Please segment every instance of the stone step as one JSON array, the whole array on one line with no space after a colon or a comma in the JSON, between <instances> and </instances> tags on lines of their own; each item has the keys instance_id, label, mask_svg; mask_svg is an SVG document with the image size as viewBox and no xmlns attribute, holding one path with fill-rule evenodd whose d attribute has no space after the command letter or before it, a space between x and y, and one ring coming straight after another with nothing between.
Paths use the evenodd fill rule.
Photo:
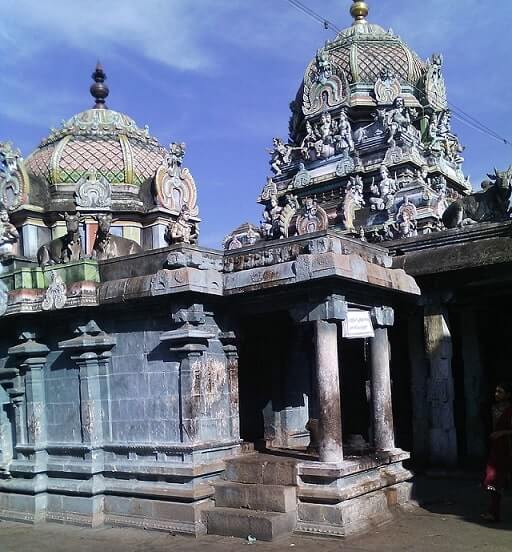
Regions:
<instances>
[{"instance_id":1,"label":"stone step","mask_svg":"<svg viewBox=\"0 0 512 552\"><path fill-rule=\"evenodd\" d=\"M261 541L271 541L281 536L291 533L295 527L296 521L296 512L281 513L229 508L216 507L206 512L207 520L207 530L208 534L238 537L246 539L249 535Z\"/></svg>"},{"instance_id":2,"label":"stone step","mask_svg":"<svg viewBox=\"0 0 512 552\"><path fill-rule=\"evenodd\" d=\"M296 487L279 485L266 485L239 483L230 481L217 481L214 483L215 495L215 504L220 507L239 508L272 512L280 512L282 513L295 511L297 508Z\"/></svg>"},{"instance_id":3,"label":"stone step","mask_svg":"<svg viewBox=\"0 0 512 552\"><path fill-rule=\"evenodd\" d=\"M225 479L233 482L253 484L295 486L297 485L297 469L296 471L297 460L284 457L255 453L233 458L227 459L226 464Z\"/></svg>"}]
</instances>

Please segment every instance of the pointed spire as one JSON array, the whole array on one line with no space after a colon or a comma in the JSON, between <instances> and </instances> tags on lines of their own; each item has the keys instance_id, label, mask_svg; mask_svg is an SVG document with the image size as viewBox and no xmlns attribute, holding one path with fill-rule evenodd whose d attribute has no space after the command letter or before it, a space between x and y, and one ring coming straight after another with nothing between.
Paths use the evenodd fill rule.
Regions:
<instances>
[{"instance_id":1,"label":"pointed spire","mask_svg":"<svg viewBox=\"0 0 512 552\"><path fill-rule=\"evenodd\" d=\"M361 0L353 0L353 3L351 7L350 12L354 20L354 24L366 23L366 17L369 12L368 6L365 1Z\"/></svg>"},{"instance_id":2,"label":"pointed spire","mask_svg":"<svg viewBox=\"0 0 512 552\"><path fill-rule=\"evenodd\" d=\"M98 62L95 69L92 75L92 79L94 80L94 84L91 85L90 90L91 95L95 98L95 105L92 107L95 109L107 109L105 102L105 100L109 94L109 88L104 82L107 78L105 73L99 61Z\"/></svg>"}]
</instances>

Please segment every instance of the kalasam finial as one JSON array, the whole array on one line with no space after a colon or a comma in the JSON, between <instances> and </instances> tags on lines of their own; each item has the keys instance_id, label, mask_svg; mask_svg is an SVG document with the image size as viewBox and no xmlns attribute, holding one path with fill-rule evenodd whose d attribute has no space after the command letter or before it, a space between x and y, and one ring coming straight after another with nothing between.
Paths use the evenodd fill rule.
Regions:
<instances>
[{"instance_id":1,"label":"kalasam finial","mask_svg":"<svg viewBox=\"0 0 512 552\"><path fill-rule=\"evenodd\" d=\"M353 0L353 3L351 7L350 12L354 20L354 24L363 23L367 21L365 19L369 12L369 8L365 1L361 0Z\"/></svg>"},{"instance_id":2,"label":"kalasam finial","mask_svg":"<svg viewBox=\"0 0 512 552\"><path fill-rule=\"evenodd\" d=\"M92 78L94 81L90 88L90 93L95 99L95 105L92 107L95 109L107 109L105 102L105 100L109 94L109 88L104 82L107 78L105 73L99 61L98 62L95 69L92 75Z\"/></svg>"}]
</instances>

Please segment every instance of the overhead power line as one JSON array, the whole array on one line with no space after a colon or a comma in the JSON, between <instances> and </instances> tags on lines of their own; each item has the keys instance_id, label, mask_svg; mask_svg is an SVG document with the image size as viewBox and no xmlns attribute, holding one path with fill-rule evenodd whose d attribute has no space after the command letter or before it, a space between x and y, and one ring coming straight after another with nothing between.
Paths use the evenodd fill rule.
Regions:
<instances>
[{"instance_id":1,"label":"overhead power line","mask_svg":"<svg viewBox=\"0 0 512 552\"><path fill-rule=\"evenodd\" d=\"M447 102L453 115L458 121L473 129L487 136L508 146L512 146L512 141L505 138L488 126L483 123L473 116L457 106L450 101ZM298 0L286 0L290 5L323 26L325 30L330 30L337 34L342 30L332 22L303 4ZM423 91L414 86L417 92L423 93Z\"/></svg>"}]
</instances>

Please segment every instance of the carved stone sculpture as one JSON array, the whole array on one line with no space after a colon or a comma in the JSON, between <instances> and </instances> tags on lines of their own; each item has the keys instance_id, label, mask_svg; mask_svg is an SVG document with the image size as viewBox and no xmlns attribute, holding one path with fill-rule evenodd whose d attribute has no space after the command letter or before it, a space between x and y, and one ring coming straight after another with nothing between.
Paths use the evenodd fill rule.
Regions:
<instances>
[{"instance_id":1,"label":"carved stone sculpture","mask_svg":"<svg viewBox=\"0 0 512 552\"><path fill-rule=\"evenodd\" d=\"M302 212L297 218L296 227L297 225L297 233L300 235L311 233L327 229L328 225L328 216L324 209L317 205L317 202L311 198L306 198L304 201Z\"/></svg>"},{"instance_id":2,"label":"carved stone sculpture","mask_svg":"<svg viewBox=\"0 0 512 552\"><path fill-rule=\"evenodd\" d=\"M266 239L273 239L281 237L280 230L280 217L283 207L279 206L277 195L276 193L272 193L263 214L263 219L261 223L261 234Z\"/></svg>"},{"instance_id":3,"label":"carved stone sculpture","mask_svg":"<svg viewBox=\"0 0 512 552\"><path fill-rule=\"evenodd\" d=\"M275 175L282 175L282 168L290 163L292 154L293 148L290 144L285 144L281 139L277 137L273 139L273 148L270 152L271 158L270 164L272 170Z\"/></svg>"},{"instance_id":4,"label":"carved stone sculpture","mask_svg":"<svg viewBox=\"0 0 512 552\"><path fill-rule=\"evenodd\" d=\"M42 267L49 265L72 262L80 260L83 256L83 252L79 230L81 221L81 216L77 213L65 213L64 217L66 224L67 233L63 236L57 238L47 243L40 247L37 253L38 264Z\"/></svg>"},{"instance_id":5,"label":"carved stone sculpture","mask_svg":"<svg viewBox=\"0 0 512 552\"><path fill-rule=\"evenodd\" d=\"M371 209L378 210L390 209L393 205L394 197L398 187L397 184L396 179L392 179L387 168L383 163L380 168L380 177L381 179L379 183L372 182L371 188L370 188L372 195L369 200Z\"/></svg>"},{"instance_id":6,"label":"carved stone sculpture","mask_svg":"<svg viewBox=\"0 0 512 552\"><path fill-rule=\"evenodd\" d=\"M110 209L112 202L112 193L110 183L102 176L98 177L96 169L91 169L77 184L75 195L75 204L79 210L86 209Z\"/></svg>"},{"instance_id":7,"label":"carved stone sculpture","mask_svg":"<svg viewBox=\"0 0 512 552\"><path fill-rule=\"evenodd\" d=\"M323 110L332 108L341 105L346 101L348 90L348 82L344 72L335 63L327 49L323 48L318 51L315 59L308 68L304 82L303 101L302 109L305 116L309 116L319 113Z\"/></svg>"},{"instance_id":8,"label":"carved stone sculpture","mask_svg":"<svg viewBox=\"0 0 512 552\"><path fill-rule=\"evenodd\" d=\"M101 213L96 216L98 227L92 253L93 258L100 260L104 260L133 254L142 253L142 249L135 241L111 234L110 232L112 221L112 213Z\"/></svg>"},{"instance_id":9,"label":"carved stone sculpture","mask_svg":"<svg viewBox=\"0 0 512 552\"><path fill-rule=\"evenodd\" d=\"M19 238L19 234L15 226L10 222L8 212L5 208L0 211L0 257L12 254L14 245L18 242Z\"/></svg>"},{"instance_id":10,"label":"carved stone sculpture","mask_svg":"<svg viewBox=\"0 0 512 552\"><path fill-rule=\"evenodd\" d=\"M444 157L448 160L458 165L462 164L464 159L461 155L463 148L460 143L457 136L451 131L451 114L448 109L437 114L433 114L430 120L429 129L429 138L430 142L429 147L430 152L434 155L439 155Z\"/></svg>"},{"instance_id":11,"label":"carved stone sculpture","mask_svg":"<svg viewBox=\"0 0 512 552\"><path fill-rule=\"evenodd\" d=\"M379 105L391 105L401 93L401 86L400 82L392 73L389 68L382 69L379 79L375 82L374 91L375 97Z\"/></svg>"},{"instance_id":12,"label":"carved stone sculpture","mask_svg":"<svg viewBox=\"0 0 512 552\"><path fill-rule=\"evenodd\" d=\"M51 270L51 281L49 287L46 289L41 307L46 311L56 309L60 309L64 307L67 299L67 291L66 286L59 274L55 270Z\"/></svg>"},{"instance_id":13,"label":"carved stone sculpture","mask_svg":"<svg viewBox=\"0 0 512 552\"><path fill-rule=\"evenodd\" d=\"M512 166L506 171L495 171L495 175L488 175L492 182L483 189L470 195L459 198L449 205L442 215L442 221L447 228L454 228L479 222L496 222L506 220L510 218L512 206Z\"/></svg>"},{"instance_id":14,"label":"carved stone sculpture","mask_svg":"<svg viewBox=\"0 0 512 552\"><path fill-rule=\"evenodd\" d=\"M427 101L434 110L445 110L448 106L445 82L442 71L443 58L441 54L433 54L427 63L427 70L424 82L425 94Z\"/></svg>"},{"instance_id":15,"label":"carved stone sculpture","mask_svg":"<svg viewBox=\"0 0 512 552\"><path fill-rule=\"evenodd\" d=\"M397 221L397 228L400 238L407 238L417 236L417 224L416 220L417 216L417 210L414 204L410 203L407 197L404 203L403 203L398 212Z\"/></svg>"},{"instance_id":16,"label":"carved stone sculpture","mask_svg":"<svg viewBox=\"0 0 512 552\"><path fill-rule=\"evenodd\" d=\"M407 136L413 141L418 141L418 133L411 122L416 115L415 111L407 107L403 98L400 96L395 99L391 108L383 112L379 112L384 128L387 133L387 143L393 145L402 137Z\"/></svg>"},{"instance_id":17,"label":"carved stone sculpture","mask_svg":"<svg viewBox=\"0 0 512 552\"><path fill-rule=\"evenodd\" d=\"M188 206L190 216L195 217L200 213L197 204L197 191L195 182L189 170L182 165L186 149L185 144L172 143L169 148L169 151L164 162L158 169L155 176L155 198L157 204L167 209L176 213L180 212L184 206Z\"/></svg>"},{"instance_id":18,"label":"carved stone sculpture","mask_svg":"<svg viewBox=\"0 0 512 552\"><path fill-rule=\"evenodd\" d=\"M343 218L346 229L353 231L355 230L354 223L356 211L365 205L365 202L363 196L363 182L361 176L358 175L351 177L347 186L345 196L343 202Z\"/></svg>"},{"instance_id":19,"label":"carved stone sculpture","mask_svg":"<svg viewBox=\"0 0 512 552\"><path fill-rule=\"evenodd\" d=\"M166 241L170 245L180 243L184 243L188 244L197 242L198 236L197 230L195 224L190 221L190 213L188 208L185 204L182 208L176 220L169 223L165 236Z\"/></svg>"},{"instance_id":20,"label":"carved stone sculpture","mask_svg":"<svg viewBox=\"0 0 512 552\"><path fill-rule=\"evenodd\" d=\"M16 209L22 202L22 193L24 176L21 170L20 164L22 160L19 150L14 150L10 143L0 143L0 203L9 211Z\"/></svg>"}]
</instances>

